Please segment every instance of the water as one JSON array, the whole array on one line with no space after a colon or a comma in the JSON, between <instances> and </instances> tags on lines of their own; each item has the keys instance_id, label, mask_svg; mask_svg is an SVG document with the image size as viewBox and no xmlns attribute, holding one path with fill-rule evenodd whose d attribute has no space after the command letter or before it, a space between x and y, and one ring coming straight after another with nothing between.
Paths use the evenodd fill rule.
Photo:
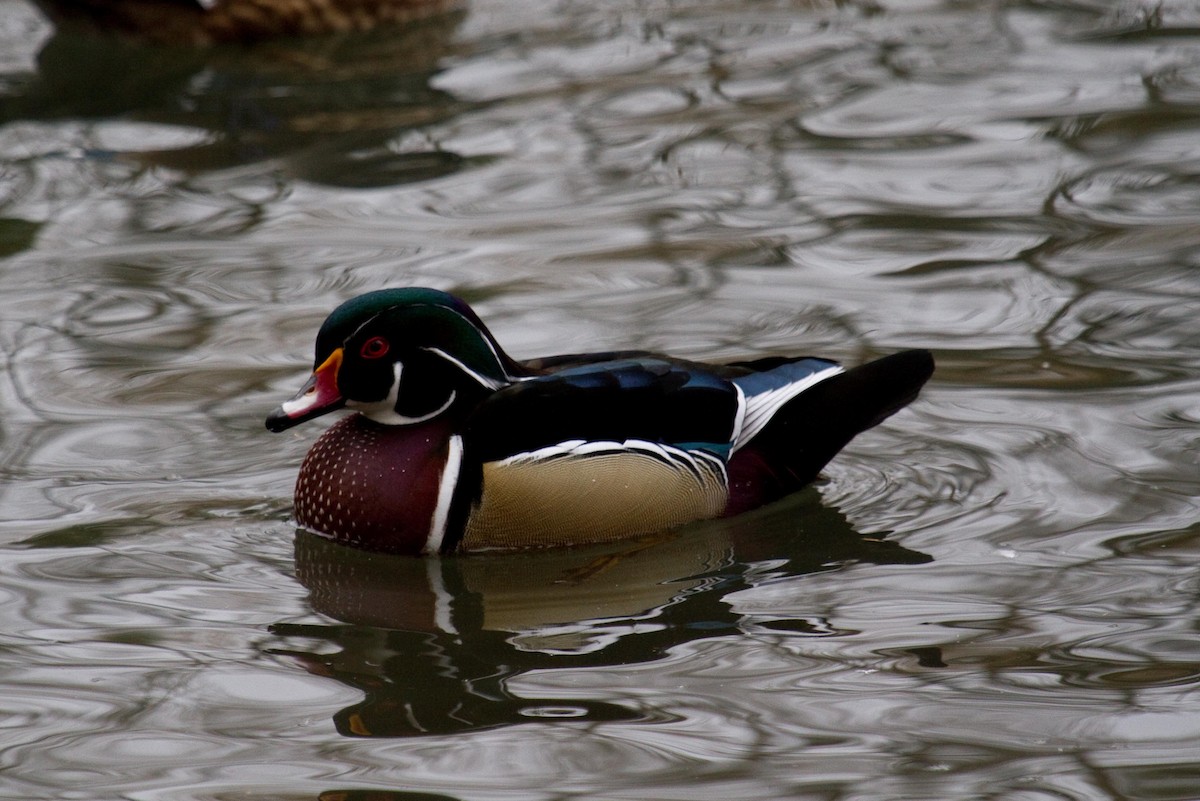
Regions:
<instances>
[{"instance_id":1,"label":"water","mask_svg":"<svg viewBox=\"0 0 1200 801\"><path fill-rule=\"evenodd\" d=\"M25 799L952 799L1194 799L1200 797L1200 665L1197 497L1200 493L1200 8L1186 2L563 3L552 6L489 0L414 32L209 51L152 50L54 31L22 0L0 0L0 482L0 796ZM817 488L745 518L605 548L439 560L365 558L295 533L289 521L293 475L320 424L269 436L261 419L304 379L316 326L340 299L388 284L428 284L467 296L514 355L635 346L712 359L807 351L853 363L907 346L932 348L940 368L919 401L840 455Z\"/></svg>"}]
</instances>

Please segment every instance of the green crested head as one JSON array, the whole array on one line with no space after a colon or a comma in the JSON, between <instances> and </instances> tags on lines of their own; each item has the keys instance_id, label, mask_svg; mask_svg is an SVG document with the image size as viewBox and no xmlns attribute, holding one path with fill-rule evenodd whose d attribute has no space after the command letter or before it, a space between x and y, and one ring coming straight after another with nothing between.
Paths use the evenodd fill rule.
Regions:
<instances>
[{"instance_id":1,"label":"green crested head","mask_svg":"<svg viewBox=\"0 0 1200 801\"><path fill-rule=\"evenodd\" d=\"M453 296L436 290L420 288L397 288L372 291L343 302L326 317L318 332L315 345L314 370L327 359L335 348L342 347L350 336L365 323L383 312L399 306L431 302L447 306L454 300Z\"/></svg>"},{"instance_id":2,"label":"green crested head","mask_svg":"<svg viewBox=\"0 0 1200 801\"><path fill-rule=\"evenodd\" d=\"M451 353L463 352L467 363L496 380L503 380L508 370L513 367L512 361L500 349L484 324L464 301L446 292L430 288L407 287L372 291L346 301L329 314L317 334L314 369L322 363L336 347L342 347L354 333L364 325L382 318L399 331L405 332L415 343L421 340L451 348Z\"/></svg>"},{"instance_id":3,"label":"green crested head","mask_svg":"<svg viewBox=\"0 0 1200 801\"><path fill-rule=\"evenodd\" d=\"M409 424L425 421L451 411L465 409L524 373L518 364L505 354L467 303L447 293L429 288L397 288L373 291L344 302L328 316L317 335L313 377L297 396L283 405L268 420L268 426L276 431L344 405L357 410L383 424Z\"/></svg>"}]
</instances>

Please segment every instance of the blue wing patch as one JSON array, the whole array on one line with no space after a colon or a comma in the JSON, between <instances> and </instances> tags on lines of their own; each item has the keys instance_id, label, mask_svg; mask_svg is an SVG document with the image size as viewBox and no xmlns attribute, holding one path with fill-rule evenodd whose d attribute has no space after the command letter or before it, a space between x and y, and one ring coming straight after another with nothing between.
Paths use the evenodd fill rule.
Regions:
<instances>
[{"instance_id":1,"label":"blue wing patch","mask_svg":"<svg viewBox=\"0 0 1200 801\"><path fill-rule=\"evenodd\" d=\"M692 389L705 389L723 392L729 391L729 382L715 375L662 360L647 359L627 359L568 368L547 376L532 379L532 382L564 382L580 388L599 388L644 389L656 386L667 388Z\"/></svg>"}]
</instances>

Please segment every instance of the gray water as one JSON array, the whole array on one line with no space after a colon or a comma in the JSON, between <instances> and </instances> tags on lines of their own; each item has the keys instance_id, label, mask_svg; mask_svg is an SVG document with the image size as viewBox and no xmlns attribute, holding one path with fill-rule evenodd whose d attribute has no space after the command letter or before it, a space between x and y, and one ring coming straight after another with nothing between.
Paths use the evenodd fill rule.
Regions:
<instances>
[{"instance_id":1,"label":"gray water","mask_svg":"<svg viewBox=\"0 0 1200 801\"><path fill-rule=\"evenodd\" d=\"M19 799L394 799L1013 799L1200 799L1200 371L1200 5L1181 1L524 3L490 0L411 31L204 51L153 49L54 30L23 0L0 0L0 797ZM325 421L270 436L261 420L305 380L315 329L334 304L365 290L408 283L450 289L469 299L514 356L639 346L704 360L806 352L854 363L902 348L932 348L939 370L917 403L849 446L814 489L750 516L605 548L433 560L389 559L350 553L294 531L289 512L297 464Z\"/></svg>"}]
</instances>

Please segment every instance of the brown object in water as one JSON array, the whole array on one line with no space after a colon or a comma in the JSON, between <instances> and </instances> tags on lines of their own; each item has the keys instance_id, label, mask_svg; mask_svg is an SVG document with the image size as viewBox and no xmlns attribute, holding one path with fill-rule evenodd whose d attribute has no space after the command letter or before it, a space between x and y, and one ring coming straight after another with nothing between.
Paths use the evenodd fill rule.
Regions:
<instances>
[{"instance_id":1,"label":"brown object in water","mask_svg":"<svg viewBox=\"0 0 1200 801\"><path fill-rule=\"evenodd\" d=\"M203 45L344 32L360 32L383 26L401 25L462 8L465 0L34 0L55 24L69 24L161 43Z\"/></svg>"}]
</instances>

